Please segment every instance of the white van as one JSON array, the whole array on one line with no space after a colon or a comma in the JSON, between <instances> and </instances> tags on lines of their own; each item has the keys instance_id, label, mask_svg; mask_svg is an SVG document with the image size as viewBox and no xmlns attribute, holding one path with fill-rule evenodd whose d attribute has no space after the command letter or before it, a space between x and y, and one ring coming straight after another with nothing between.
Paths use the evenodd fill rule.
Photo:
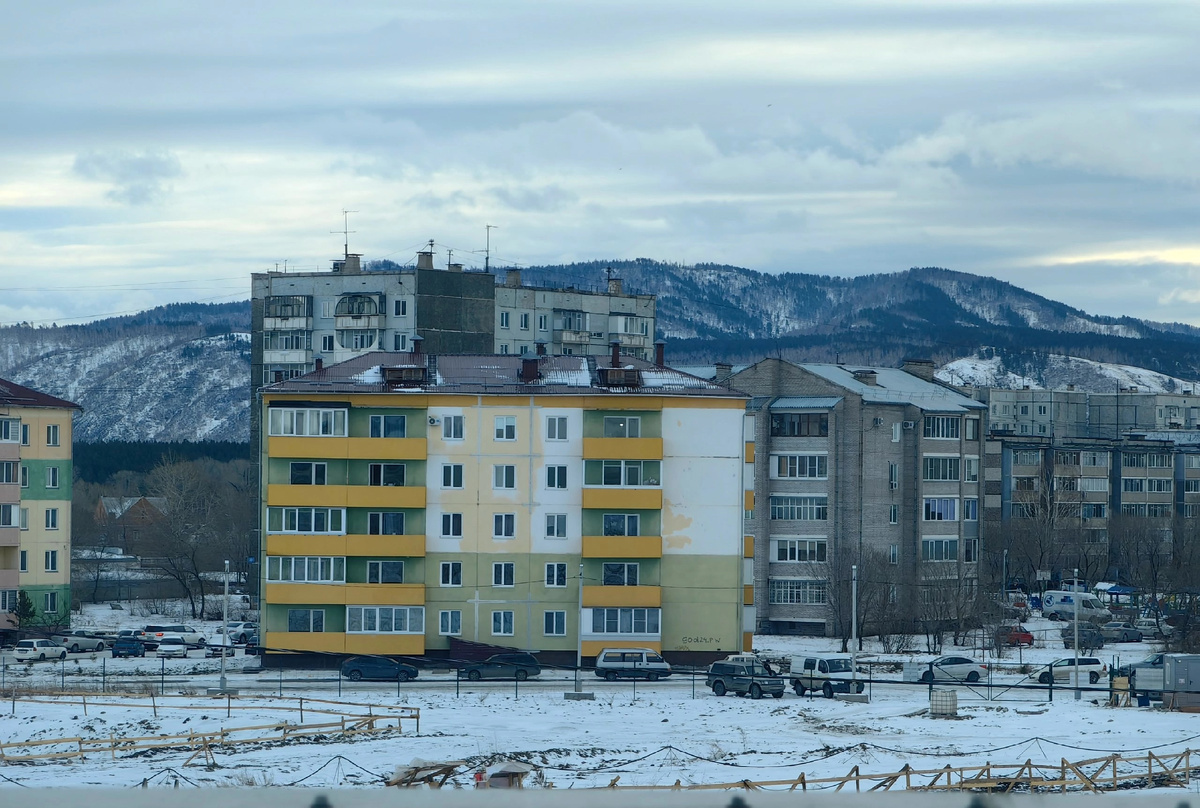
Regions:
<instances>
[{"instance_id":1,"label":"white van","mask_svg":"<svg viewBox=\"0 0 1200 808\"><path fill-rule=\"evenodd\" d=\"M1108 622L1112 617L1111 613L1093 596L1087 593L1061 590L1052 590L1042 593L1042 615L1051 620L1073 620L1076 612L1076 600L1078 600L1078 616L1081 621L1101 623Z\"/></svg>"},{"instance_id":2,"label":"white van","mask_svg":"<svg viewBox=\"0 0 1200 808\"><path fill-rule=\"evenodd\" d=\"M820 692L827 698L833 698L834 693L862 693L864 688L864 683L857 680L852 659L849 655L824 655L817 654L809 656L792 656L789 681L796 695L802 696L808 691Z\"/></svg>"},{"instance_id":3,"label":"white van","mask_svg":"<svg viewBox=\"0 0 1200 808\"><path fill-rule=\"evenodd\" d=\"M671 666L654 650L646 648L605 648L596 657L595 674L611 682L621 678L643 678L652 681L669 676L671 672Z\"/></svg>"}]
</instances>

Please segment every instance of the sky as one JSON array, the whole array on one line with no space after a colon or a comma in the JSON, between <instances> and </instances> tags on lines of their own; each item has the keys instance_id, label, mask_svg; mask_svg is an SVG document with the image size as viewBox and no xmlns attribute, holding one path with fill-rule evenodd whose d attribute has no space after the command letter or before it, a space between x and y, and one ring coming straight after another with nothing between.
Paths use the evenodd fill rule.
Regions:
<instances>
[{"instance_id":1,"label":"sky","mask_svg":"<svg viewBox=\"0 0 1200 808\"><path fill-rule=\"evenodd\" d=\"M81 322L179 301L232 301L249 297L249 273L276 269L325 270L343 251L343 222L348 220L350 252L407 263L431 239L438 261L481 266L490 229L491 262L498 267L643 257L681 263L718 262L764 271L853 275L934 266L993 276L1093 313L1200 324L1200 6L1193 2L1037 0L889 0L690 2L519 0L165 3L68 1L7 5L0 51L0 324Z\"/></svg>"}]
</instances>

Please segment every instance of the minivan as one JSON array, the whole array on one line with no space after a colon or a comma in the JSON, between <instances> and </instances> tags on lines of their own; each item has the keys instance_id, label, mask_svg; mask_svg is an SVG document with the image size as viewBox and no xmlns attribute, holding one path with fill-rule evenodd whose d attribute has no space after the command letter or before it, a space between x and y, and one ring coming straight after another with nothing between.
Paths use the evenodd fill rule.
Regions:
<instances>
[{"instance_id":1,"label":"minivan","mask_svg":"<svg viewBox=\"0 0 1200 808\"><path fill-rule=\"evenodd\" d=\"M605 648L596 657L595 674L611 682L621 678L644 678L651 681L671 675L671 667L656 651L646 648Z\"/></svg>"},{"instance_id":2,"label":"minivan","mask_svg":"<svg viewBox=\"0 0 1200 808\"><path fill-rule=\"evenodd\" d=\"M851 657L842 655L792 656L789 681L796 695L801 696L808 691L819 691L827 698L832 698L835 692L848 693L854 692L861 693L865 687L862 681L856 681L854 665Z\"/></svg>"},{"instance_id":3,"label":"minivan","mask_svg":"<svg viewBox=\"0 0 1200 808\"><path fill-rule=\"evenodd\" d=\"M1057 590L1049 590L1042 595L1042 608L1043 616L1051 620L1074 620L1076 612L1076 600L1078 600L1078 616L1081 621L1104 623L1112 619L1111 613L1093 596L1086 593Z\"/></svg>"}]
</instances>

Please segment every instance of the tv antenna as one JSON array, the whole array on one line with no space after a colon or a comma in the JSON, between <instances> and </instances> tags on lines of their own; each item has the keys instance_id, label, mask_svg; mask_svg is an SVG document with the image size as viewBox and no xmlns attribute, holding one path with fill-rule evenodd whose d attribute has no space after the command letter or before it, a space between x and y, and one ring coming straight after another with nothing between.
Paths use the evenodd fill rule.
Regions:
<instances>
[{"instance_id":1,"label":"tv antenna","mask_svg":"<svg viewBox=\"0 0 1200 808\"><path fill-rule=\"evenodd\" d=\"M348 260L349 255L348 246L348 235L357 232L348 230L348 213L356 213L359 211L350 211L342 208L342 212L344 219L344 223L343 230L339 231L329 231L334 234L342 233L344 237L344 257Z\"/></svg>"},{"instance_id":2,"label":"tv antenna","mask_svg":"<svg viewBox=\"0 0 1200 808\"><path fill-rule=\"evenodd\" d=\"M489 224L485 224L485 272L490 271L490 229L495 229L498 227Z\"/></svg>"}]
</instances>

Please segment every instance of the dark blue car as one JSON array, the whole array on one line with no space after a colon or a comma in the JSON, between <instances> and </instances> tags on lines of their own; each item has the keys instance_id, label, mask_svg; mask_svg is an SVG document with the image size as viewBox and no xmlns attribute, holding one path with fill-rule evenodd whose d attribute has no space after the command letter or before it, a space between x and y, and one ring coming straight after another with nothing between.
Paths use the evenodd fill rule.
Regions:
<instances>
[{"instance_id":1,"label":"dark blue car","mask_svg":"<svg viewBox=\"0 0 1200 808\"><path fill-rule=\"evenodd\" d=\"M414 666L385 657L361 656L348 659L343 662L341 668L341 675L352 681L368 680L399 681L404 682L417 678L418 670Z\"/></svg>"}]
</instances>

